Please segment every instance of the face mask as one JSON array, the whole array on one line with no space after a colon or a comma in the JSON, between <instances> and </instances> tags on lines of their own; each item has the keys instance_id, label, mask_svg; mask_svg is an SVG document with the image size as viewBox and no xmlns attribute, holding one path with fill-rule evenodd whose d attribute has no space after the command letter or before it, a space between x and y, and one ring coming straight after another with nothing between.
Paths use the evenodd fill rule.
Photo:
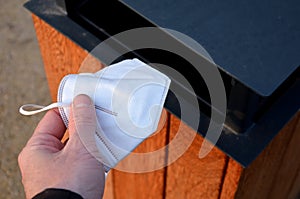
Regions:
<instances>
[{"instance_id":1,"label":"face mask","mask_svg":"<svg viewBox=\"0 0 300 199\"><path fill-rule=\"evenodd\" d=\"M125 157L145 139L156 131L171 80L163 74L137 59L123 61L105 68L95 73L70 74L64 77L61 82L58 91L58 102L45 107L29 104L21 107L20 112L25 115L30 115L53 108L58 107L61 116L66 126L68 126L69 118L69 109L74 97L80 94L86 94L92 99L95 105L98 123L96 131L93 138L87 138L84 133L79 133L82 141L86 148L95 158L103 163L106 171L113 167L121 160ZM34 111L25 111L29 107L40 108ZM95 145L87 144L93 139Z\"/></svg>"}]
</instances>

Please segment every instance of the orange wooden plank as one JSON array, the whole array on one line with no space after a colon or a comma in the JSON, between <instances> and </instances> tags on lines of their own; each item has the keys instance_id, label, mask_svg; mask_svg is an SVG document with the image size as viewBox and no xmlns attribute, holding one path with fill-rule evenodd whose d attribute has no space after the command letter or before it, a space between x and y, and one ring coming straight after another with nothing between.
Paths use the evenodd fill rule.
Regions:
<instances>
[{"instance_id":1,"label":"orange wooden plank","mask_svg":"<svg viewBox=\"0 0 300 199\"><path fill-rule=\"evenodd\" d=\"M131 173L139 170L142 168L146 168L153 167L157 166L158 161L165 160L165 149L159 159L153 158L147 158L135 159L133 155L131 154L119 163L117 167L114 171L115 198L118 199L128 198L133 199L153 199L162 199L164 195L164 185L165 167L155 171L144 173ZM134 153L140 153L140 154L152 152L160 149L165 146L169 119L167 121L162 129L146 140L134 150ZM130 168L131 172L127 172L116 170L125 167Z\"/></svg>"},{"instance_id":2,"label":"orange wooden plank","mask_svg":"<svg viewBox=\"0 0 300 199\"><path fill-rule=\"evenodd\" d=\"M101 63L92 58L92 56L88 56L88 52L84 50L76 44L53 28L35 15L33 15L33 19L39 45L44 64L45 71L47 78L50 91L53 101L56 101L56 97L59 84L61 80L65 75L73 73L84 72L92 72L103 67ZM79 68L83 63L85 61L84 67Z\"/></svg>"},{"instance_id":3,"label":"orange wooden plank","mask_svg":"<svg viewBox=\"0 0 300 199\"><path fill-rule=\"evenodd\" d=\"M269 193L269 198L285 198L289 195L293 188L291 188L298 185L298 189L295 187L295 191L297 190L300 197L300 183L296 181L300 171L300 149L299 145L300 141L300 119L299 117L297 124L294 129L291 133L292 135L289 142L286 146L284 157L281 160L281 162L280 169L277 171L276 176L272 183L272 188Z\"/></svg>"},{"instance_id":4,"label":"orange wooden plank","mask_svg":"<svg viewBox=\"0 0 300 199\"><path fill-rule=\"evenodd\" d=\"M236 192L238 188L240 177L243 170L242 166L237 163L236 161L230 158L228 158L228 162L227 167L225 173L223 184L221 189L220 198L221 199L233 199L235 196Z\"/></svg>"},{"instance_id":5,"label":"orange wooden plank","mask_svg":"<svg viewBox=\"0 0 300 199\"><path fill-rule=\"evenodd\" d=\"M226 165L226 155L215 147L204 159L199 159L198 155L201 144L203 142L203 138L198 134L197 134L192 144L188 149L177 161L172 164L167 168L166 190L166 198L169 199L195 198L216 199L219 197L222 181L224 169ZM178 128L180 124L180 120L175 117L176 116L171 116L170 133L170 139L173 139L178 132ZM187 126L183 124L182 133L183 131L182 143L187 144L186 138L193 136L196 132L191 129ZM169 146L169 155L174 150L178 150L177 146ZM170 155L168 158L171 159Z\"/></svg>"},{"instance_id":6,"label":"orange wooden plank","mask_svg":"<svg viewBox=\"0 0 300 199\"><path fill-rule=\"evenodd\" d=\"M106 179L104 192L103 197L102 199L114 199L114 195L113 182L113 173L111 172L109 172L107 177Z\"/></svg>"}]
</instances>

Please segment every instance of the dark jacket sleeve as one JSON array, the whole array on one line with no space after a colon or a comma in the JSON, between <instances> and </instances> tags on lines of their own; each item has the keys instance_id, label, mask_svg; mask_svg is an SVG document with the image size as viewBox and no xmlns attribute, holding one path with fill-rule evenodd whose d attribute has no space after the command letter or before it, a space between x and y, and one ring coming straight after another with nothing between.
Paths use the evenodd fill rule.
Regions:
<instances>
[{"instance_id":1,"label":"dark jacket sleeve","mask_svg":"<svg viewBox=\"0 0 300 199\"><path fill-rule=\"evenodd\" d=\"M59 189L49 188L51 189L47 189L33 197L32 199L83 199L80 195L71 191L63 189Z\"/></svg>"}]
</instances>

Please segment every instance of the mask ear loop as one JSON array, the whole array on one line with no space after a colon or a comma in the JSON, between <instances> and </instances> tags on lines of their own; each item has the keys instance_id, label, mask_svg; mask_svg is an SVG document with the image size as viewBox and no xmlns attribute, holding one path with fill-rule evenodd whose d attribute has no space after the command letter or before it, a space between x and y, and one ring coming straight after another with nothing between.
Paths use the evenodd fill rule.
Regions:
<instances>
[{"instance_id":1,"label":"mask ear loop","mask_svg":"<svg viewBox=\"0 0 300 199\"><path fill-rule=\"evenodd\" d=\"M35 114L50 110L54 108L59 108L70 107L71 104L67 103L58 102L54 103L53 103L47 106L43 106L34 104L28 104L24 105L19 108L19 112L23 115L29 116L31 115L35 115ZM102 107L96 105L95 108L99 110L115 116L117 116L117 113L106 109ZM35 109L36 110L31 110L33 109ZM29 108L30 110L28 110Z\"/></svg>"},{"instance_id":2,"label":"mask ear loop","mask_svg":"<svg viewBox=\"0 0 300 199\"><path fill-rule=\"evenodd\" d=\"M35 115L35 114L43 112L54 108L63 107L70 107L70 104L58 102L54 103L53 103L47 106L43 106L34 104L28 104L24 105L19 108L19 112L23 115L29 116L30 115ZM29 109L37 109L35 110L27 110Z\"/></svg>"}]
</instances>

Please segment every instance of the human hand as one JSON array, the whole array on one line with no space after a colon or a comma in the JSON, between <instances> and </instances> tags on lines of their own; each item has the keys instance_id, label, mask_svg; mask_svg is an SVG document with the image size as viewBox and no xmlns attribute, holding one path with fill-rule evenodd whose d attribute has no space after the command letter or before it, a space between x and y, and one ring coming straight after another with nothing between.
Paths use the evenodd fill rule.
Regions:
<instances>
[{"instance_id":1,"label":"human hand","mask_svg":"<svg viewBox=\"0 0 300 199\"><path fill-rule=\"evenodd\" d=\"M102 198L105 181L103 165L99 162L86 150L79 137L77 129L85 129L85 133L94 133L96 128L96 115L94 106L90 98L84 95L78 95L74 100L70 111L69 134L69 140L65 145L61 141L66 129L64 124L57 109L48 111L42 120L41 120L27 144L19 155L18 161L22 176L22 180L27 198L31 198L48 188L56 188L69 190L79 194L84 198Z\"/></svg>"}]
</instances>

